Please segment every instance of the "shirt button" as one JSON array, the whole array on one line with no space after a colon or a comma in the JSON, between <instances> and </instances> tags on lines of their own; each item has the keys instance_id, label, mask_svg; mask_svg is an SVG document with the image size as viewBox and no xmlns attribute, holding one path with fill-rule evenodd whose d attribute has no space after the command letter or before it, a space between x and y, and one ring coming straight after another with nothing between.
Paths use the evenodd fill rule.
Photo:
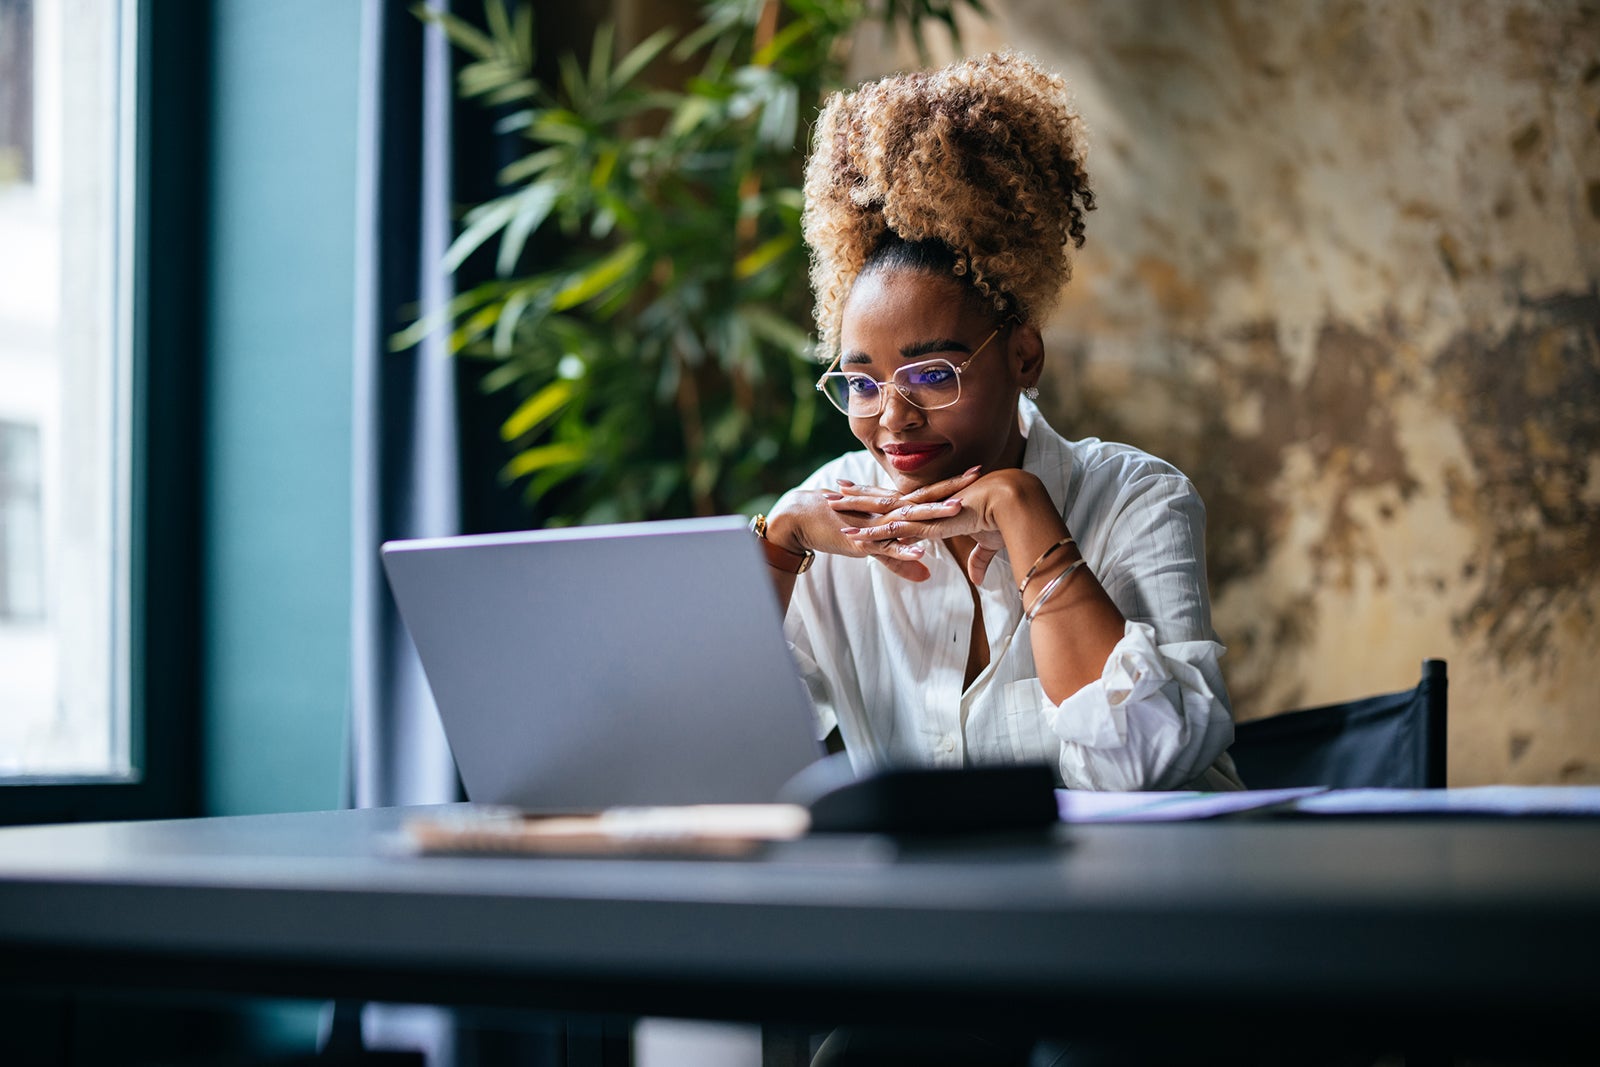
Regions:
<instances>
[{"instance_id":1,"label":"shirt button","mask_svg":"<svg viewBox=\"0 0 1600 1067\"><path fill-rule=\"evenodd\" d=\"M955 739L949 735L945 735L941 743L941 750L946 753L954 753L956 746Z\"/></svg>"}]
</instances>

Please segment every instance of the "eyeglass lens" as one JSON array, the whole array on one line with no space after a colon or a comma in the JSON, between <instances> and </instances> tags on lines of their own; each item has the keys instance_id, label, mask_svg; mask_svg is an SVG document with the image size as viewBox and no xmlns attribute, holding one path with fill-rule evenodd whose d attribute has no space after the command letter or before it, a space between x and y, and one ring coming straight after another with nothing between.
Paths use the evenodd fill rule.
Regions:
<instances>
[{"instance_id":1,"label":"eyeglass lens","mask_svg":"<svg viewBox=\"0 0 1600 1067\"><path fill-rule=\"evenodd\" d=\"M930 410L954 405L960 398L960 378L956 367L947 360L936 359L900 367L888 382L880 382L865 374L850 372L831 372L823 377L823 390L836 407L851 417L873 417L881 414L885 401L885 387L892 384L907 401L920 408Z\"/></svg>"}]
</instances>

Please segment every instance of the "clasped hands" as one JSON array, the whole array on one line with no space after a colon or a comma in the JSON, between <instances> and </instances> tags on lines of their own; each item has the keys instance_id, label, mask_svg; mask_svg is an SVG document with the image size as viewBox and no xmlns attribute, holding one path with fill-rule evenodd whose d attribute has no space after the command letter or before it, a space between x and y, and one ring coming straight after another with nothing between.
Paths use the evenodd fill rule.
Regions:
<instances>
[{"instance_id":1,"label":"clasped hands","mask_svg":"<svg viewBox=\"0 0 1600 1067\"><path fill-rule=\"evenodd\" d=\"M969 578L979 584L995 554L1005 547L995 513L998 502L1013 497L1011 482L1017 477L1032 477L1012 468L985 474L976 466L959 475L909 492L840 480L837 490L809 490L790 494L788 502L796 512L798 540L814 551L875 558L897 576L913 581L925 581L931 574L923 559L927 540L966 537L975 542L966 562Z\"/></svg>"}]
</instances>

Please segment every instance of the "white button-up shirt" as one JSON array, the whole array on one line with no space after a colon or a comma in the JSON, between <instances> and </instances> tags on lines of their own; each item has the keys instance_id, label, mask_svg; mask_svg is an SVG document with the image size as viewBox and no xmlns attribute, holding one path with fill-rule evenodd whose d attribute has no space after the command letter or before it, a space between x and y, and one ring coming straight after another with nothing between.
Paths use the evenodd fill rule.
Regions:
<instances>
[{"instance_id":1,"label":"white button-up shirt","mask_svg":"<svg viewBox=\"0 0 1600 1067\"><path fill-rule=\"evenodd\" d=\"M1240 788L1226 749L1234 737L1231 710L1217 661L1224 650L1212 631L1204 562L1204 506L1191 484L1175 467L1129 446L1091 439L1069 442L1050 428L1034 405L1023 399L1019 413L1027 439L1022 468L1040 477L1090 568L1128 622L1099 679L1056 705L1041 688L1017 584L1028 562L997 555L978 590L991 662L971 686L963 688L975 610L964 564L939 541L927 542L924 560L933 575L923 583L907 582L873 560L824 554L796 581L785 628L817 708L819 738L837 726L857 773L885 766L945 766L1042 761L1054 766L1063 787L1102 790ZM865 485L890 484L871 454L861 450L824 465L798 488L834 488L841 477Z\"/></svg>"}]
</instances>

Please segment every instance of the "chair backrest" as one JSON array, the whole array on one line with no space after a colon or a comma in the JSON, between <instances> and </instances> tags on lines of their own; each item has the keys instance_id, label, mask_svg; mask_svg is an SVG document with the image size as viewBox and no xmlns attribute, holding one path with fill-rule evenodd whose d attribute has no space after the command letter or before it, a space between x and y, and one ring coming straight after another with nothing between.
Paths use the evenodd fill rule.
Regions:
<instances>
[{"instance_id":1,"label":"chair backrest","mask_svg":"<svg viewBox=\"0 0 1600 1067\"><path fill-rule=\"evenodd\" d=\"M1446 785L1447 679L1445 660L1431 659L1423 661L1421 682L1415 689L1291 712L1238 724L1230 752L1242 780L1249 789L1321 785L1337 788L1385 787L1400 788L1440 788Z\"/></svg>"}]
</instances>

